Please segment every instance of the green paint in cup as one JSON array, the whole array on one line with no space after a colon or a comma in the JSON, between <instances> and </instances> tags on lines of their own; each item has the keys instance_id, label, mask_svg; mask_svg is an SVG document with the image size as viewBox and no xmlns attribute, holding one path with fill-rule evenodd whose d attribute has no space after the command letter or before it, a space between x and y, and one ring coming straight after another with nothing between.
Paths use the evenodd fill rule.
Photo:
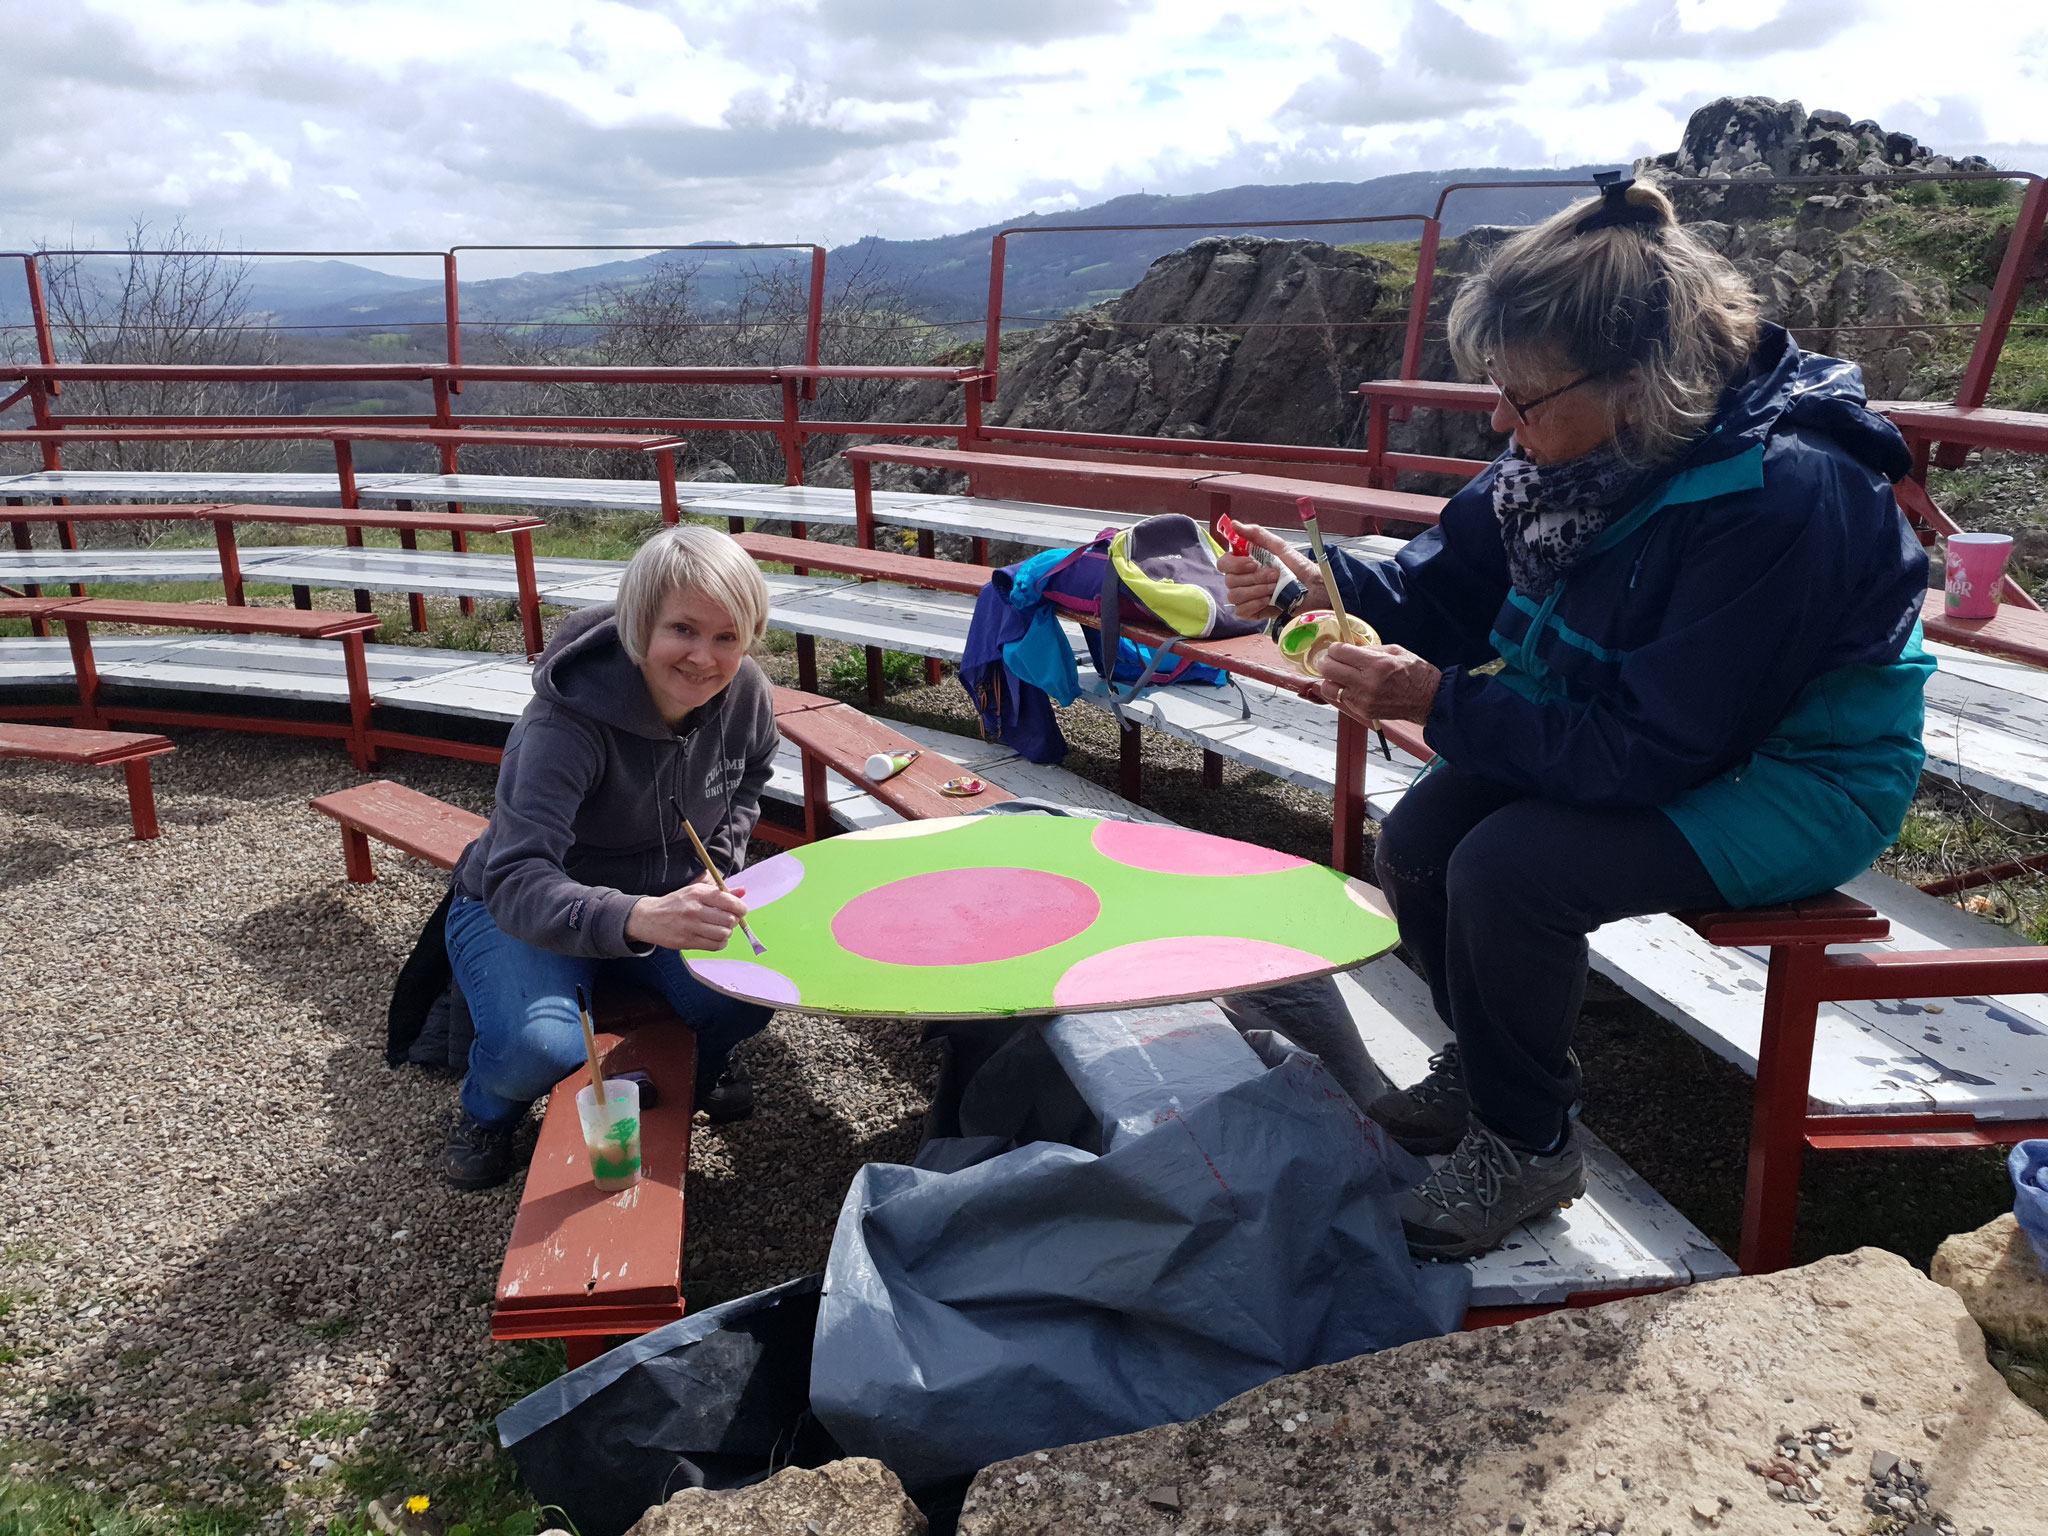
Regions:
<instances>
[{"instance_id":1,"label":"green paint in cup","mask_svg":"<svg viewBox=\"0 0 2048 1536\"><path fill-rule=\"evenodd\" d=\"M607 1079L605 1105L597 1106L594 1087L586 1086L577 1091L576 1104L596 1188L606 1192L624 1191L639 1181L642 1166L638 1083L629 1079Z\"/></svg>"}]
</instances>

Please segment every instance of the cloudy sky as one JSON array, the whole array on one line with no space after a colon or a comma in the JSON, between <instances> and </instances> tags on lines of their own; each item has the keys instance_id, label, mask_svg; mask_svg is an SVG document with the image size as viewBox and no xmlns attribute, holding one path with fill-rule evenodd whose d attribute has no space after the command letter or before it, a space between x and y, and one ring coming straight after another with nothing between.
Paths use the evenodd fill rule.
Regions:
<instances>
[{"instance_id":1,"label":"cloudy sky","mask_svg":"<svg viewBox=\"0 0 2048 1536\"><path fill-rule=\"evenodd\" d=\"M1935 147L2048 171L2048 5L2031 0L1426 0L326 0L0 0L0 250L39 240L106 241L136 218L173 219L242 247L443 247L454 242L670 242L702 238L846 241L868 233L915 238L1134 191L1198 191L1256 181L1353 180L1397 170L1581 164L1673 148L1689 110L1724 93L1788 96L1916 132ZM568 265L589 259L518 257L512 266Z\"/></svg>"}]
</instances>

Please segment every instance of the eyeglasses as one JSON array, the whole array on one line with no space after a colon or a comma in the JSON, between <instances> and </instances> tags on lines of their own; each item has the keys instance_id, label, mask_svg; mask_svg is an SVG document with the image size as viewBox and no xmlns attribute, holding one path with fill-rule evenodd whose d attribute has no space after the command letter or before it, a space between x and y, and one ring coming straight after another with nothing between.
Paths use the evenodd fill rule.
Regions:
<instances>
[{"instance_id":1,"label":"eyeglasses","mask_svg":"<svg viewBox=\"0 0 2048 1536\"><path fill-rule=\"evenodd\" d=\"M1558 388L1526 402L1518 401L1496 377L1489 372L1486 379L1513 413L1518 424L1527 425L1529 414L1538 407L1589 381L1594 375L1587 373Z\"/></svg>"}]
</instances>

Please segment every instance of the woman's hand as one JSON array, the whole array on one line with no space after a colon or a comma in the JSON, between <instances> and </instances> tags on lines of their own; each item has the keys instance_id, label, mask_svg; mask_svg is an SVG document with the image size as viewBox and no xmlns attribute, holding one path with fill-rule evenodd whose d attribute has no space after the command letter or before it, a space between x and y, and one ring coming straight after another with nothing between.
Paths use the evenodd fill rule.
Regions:
<instances>
[{"instance_id":1,"label":"woman's hand","mask_svg":"<svg viewBox=\"0 0 2048 1536\"><path fill-rule=\"evenodd\" d=\"M1271 599L1283 576L1279 568L1258 562L1251 556L1225 554L1218 558L1218 569L1224 576L1227 597L1237 618L1249 621L1265 620L1279 613ZM1268 528L1242 522L1236 526L1250 542L1276 556L1288 571L1308 589L1305 607L1328 607L1327 593L1318 567Z\"/></svg>"},{"instance_id":2,"label":"woman's hand","mask_svg":"<svg viewBox=\"0 0 2048 1536\"><path fill-rule=\"evenodd\" d=\"M1323 699L1360 721L1391 720L1426 722L1441 682L1441 670L1399 646L1362 647L1337 643L1322 653L1320 691Z\"/></svg>"},{"instance_id":3,"label":"woman's hand","mask_svg":"<svg viewBox=\"0 0 2048 1536\"><path fill-rule=\"evenodd\" d=\"M641 897L628 915L624 935L634 943L681 950L718 951L724 948L737 921L748 912L741 899L743 888L721 891L708 871L692 884L662 897Z\"/></svg>"}]
</instances>

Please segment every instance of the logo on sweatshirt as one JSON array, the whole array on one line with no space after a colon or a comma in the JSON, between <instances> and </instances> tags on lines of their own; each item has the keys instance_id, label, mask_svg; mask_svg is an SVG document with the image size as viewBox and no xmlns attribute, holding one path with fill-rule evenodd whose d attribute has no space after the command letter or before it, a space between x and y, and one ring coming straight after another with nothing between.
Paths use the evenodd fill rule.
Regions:
<instances>
[{"instance_id":1,"label":"logo on sweatshirt","mask_svg":"<svg viewBox=\"0 0 2048 1536\"><path fill-rule=\"evenodd\" d=\"M586 905L586 899L578 898L572 903L567 916L568 926L574 931L580 931Z\"/></svg>"},{"instance_id":2,"label":"logo on sweatshirt","mask_svg":"<svg viewBox=\"0 0 2048 1536\"><path fill-rule=\"evenodd\" d=\"M721 798L729 797L742 783L748 765L745 757L730 757L723 760L714 770L715 781L709 786L711 795Z\"/></svg>"}]
</instances>

